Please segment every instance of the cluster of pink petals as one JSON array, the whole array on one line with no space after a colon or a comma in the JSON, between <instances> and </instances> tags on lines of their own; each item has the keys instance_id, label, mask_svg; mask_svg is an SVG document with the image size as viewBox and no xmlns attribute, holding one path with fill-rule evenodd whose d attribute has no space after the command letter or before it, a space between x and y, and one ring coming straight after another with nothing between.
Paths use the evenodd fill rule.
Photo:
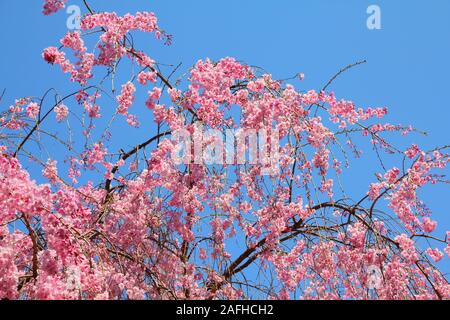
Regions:
<instances>
[{"instance_id":1,"label":"cluster of pink petals","mask_svg":"<svg viewBox=\"0 0 450 320\"><path fill-rule=\"evenodd\" d=\"M86 164L90 166L92 166L98 163L103 163L104 159L108 152L106 148L100 143L95 143L91 149L87 152L85 157L86 159Z\"/></svg>"},{"instance_id":2,"label":"cluster of pink petals","mask_svg":"<svg viewBox=\"0 0 450 320\"><path fill-rule=\"evenodd\" d=\"M97 13L86 16L82 21L81 27L85 30L91 30L97 27L105 27L109 30L101 37L104 42L114 42L121 39L129 30L138 30L149 33L158 30L157 19L153 12L137 12L135 15L127 14L123 16L119 16L115 13Z\"/></svg>"},{"instance_id":3,"label":"cluster of pink petals","mask_svg":"<svg viewBox=\"0 0 450 320\"><path fill-rule=\"evenodd\" d=\"M57 161L49 159L46 164L42 172L42 175L47 178L47 179L53 183L56 183L58 179L57 162Z\"/></svg>"},{"instance_id":4,"label":"cluster of pink petals","mask_svg":"<svg viewBox=\"0 0 450 320\"><path fill-rule=\"evenodd\" d=\"M136 89L133 83L129 81L126 84L122 85L121 93L118 97L117 95L117 100L119 104L118 110L117 110L119 114L126 115L128 112L128 110L133 103L134 99L134 94L136 90Z\"/></svg>"},{"instance_id":5,"label":"cluster of pink petals","mask_svg":"<svg viewBox=\"0 0 450 320\"><path fill-rule=\"evenodd\" d=\"M400 246L402 256L409 262L413 262L417 261L418 257L418 254L416 250L414 241L404 234L397 236L394 240L398 242L399 248Z\"/></svg>"},{"instance_id":6,"label":"cluster of pink petals","mask_svg":"<svg viewBox=\"0 0 450 320\"><path fill-rule=\"evenodd\" d=\"M67 1L68 0L45 0L45 2L43 8L43 14L45 15L49 15L58 11L64 8Z\"/></svg>"},{"instance_id":7,"label":"cluster of pink petals","mask_svg":"<svg viewBox=\"0 0 450 320\"><path fill-rule=\"evenodd\" d=\"M151 110L156 108L156 102L160 99L162 92L161 88L157 87L154 87L153 90L148 92L148 98L146 101L146 106Z\"/></svg>"},{"instance_id":8,"label":"cluster of pink petals","mask_svg":"<svg viewBox=\"0 0 450 320\"><path fill-rule=\"evenodd\" d=\"M39 110L40 108L38 104L34 102L31 102L27 107L26 111L28 116L33 119L36 119L37 115L38 117Z\"/></svg>"},{"instance_id":9,"label":"cluster of pink petals","mask_svg":"<svg viewBox=\"0 0 450 320\"><path fill-rule=\"evenodd\" d=\"M97 13L88 15L83 18L81 22L82 29L86 31L95 29L96 28L104 28L105 32L100 37L101 43L97 44L100 52L95 64L110 66L115 61L127 53L127 49L120 43L128 32L135 30L139 30L144 32L155 33L158 39L160 32L157 23L157 18L152 12L139 12L134 15L128 14L122 17L114 13ZM143 64L147 67L154 65L150 61L141 57Z\"/></svg>"},{"instance_id":10,"label":"cluster of pink petals","mask_svg":"<svg viewBox=\"0 0 450 320\"><path fill-rule=\"evenodd\" d=\"M45 60L46 61L51 64L56 64L60 65L61 69L64 73L71 73L71 81L78 82L84 86L92 76L92 69L94 65L94 55L80 51L77 55L78 60L75 65L70 62L66 57L65 53L60 51L57 47L49 47L44 50L42 55Z\"/></svg>"},{"instance_id":11,"label":"cluster of pink petals","mask_svg":"<svg viewBox=\"0 0 450 320\"><path fill-rule=\"evenodd\" d=\"M154 83L156 82L157 76L156 72L147 72L143 71L139 73L137 77L138 82L142 85L146 85L148 81Z\"/></svg>"},{"instance_id":12,"label":"cluster of pink petals","mask_svg":"<svg viewBox=\"0 0 450 320\"><path fill-rule=\"evenodd\" d=\"M197 112L202 120L207 124L213 127L219 126L223 120L223 114L219 109L219 105L225 103L232 103L234 99L232 94L229 88L234 84L236 80L243 79L251 75L250 69L246 66L239 63L232 58L226 58L214 63L208 59L204 61L198 61L195 66L191 71L191 85L189 91L185 93L185 102L182 104L187 108L192 108L198 104Z\"/></svg>"},{"instance_id":13,"label":"cluster of pink petals","mask_svg":"<svg viewBox=\"0 0 450 320\"><path fill-rule=\"evenodd\" d=\"M435 248L436 249L428 248L426 251L431 258L436 262L439 262L444 256L444 255L440 250Z\"/></svg>"},{"instance_id":14,"label":"cluster of pink petals","mask_svg":"<svg viewBox=\"0 0 450 320\"><path fill-rule=\"evenodd\" d=\"M79 154L72 152L62 161L43 160L42 174L50 184L37 184L17 159L4 146L0 149L0 298L15 299L236 299L247 298L248 291L235 283L253 275L256 268L274 285L263 298L286 299L294 296L306 299L425 299L450 299L450 285L433 264L444 258L443 251L450 255L450 232L444 241L446 248L421 247L415 237L433 237L438 225L418 196L419 189L442 180L434 172L449 165L449 156L438 151L426 153L413 144L402 156L405 160L404 169L393 167L380 174L357 206L351 205L348 194L340 200L342 182L336 178L348 164L347 155L340 157L345 147L358 156L362 155L350 138L356 132L389 154L394 152L382 135L391 132L406 132L412 129L386 123L373 123L387 115L387 108L360 108L350 101L336 98L334 93L298 90L292 85L272 78L232 58L199 60L190 71L186 86L155 86L157 79L165 80L157 70L155 61L130 45L129 31L153 32L158 39L162 33L152 12L120 16L115 13L90 13L82 19L82 29L101 36L92 52L80 32L68 32L60 41L62 48L47 47L42 54L46 62L59 65L80 86L72 96L79 106L70 110L83 123L84 145ZM137 89L131 80L122 84L120 94L116 97L117 109L131 127L139 127L138 118L129 112L133 104L153 116L155 131L184 129L195 138L202 137L201 127L224 129L243 127L254 130L264 128L277 129L281 138L279 171L267 177L262 164L226 165L225 169L210 167L201 161L180 167L172 158L177 142L161 136L133 154L123 150L113 153L111 125L99 135L95 129L100 123L101 88L87 86L95 66L103 66L110 73L121 58L128 58L140 69L135 81L149 87L145 106L136 104ZM28 98L19 99L0 120L1 130L21 130L39 116L41 106ZM380 288L370 288L370 268L378 268L382 274ZM54 108L58 122L66 119L70 109L61 103ZM46 15L62 8L65 1L46 1ZM202 139L202 147L207 147L214 139ZM75 57L74 64L67 59L68 50ZM386 212L381 213L380 201L385 201ZM111 110L102 107L104 117ZM344 134L347 146L339 140Z\"/></svg>"},{"instance_id":15,"label":"cluster of pink petals","mask_svg":"<svg viewBox=\"0 0 450 320\"><path fill-rule=\"evenodd\" d=\"M413 159L416 155L420 153L420 150L417 145L413 144L409 149L405 151L405 154L408 158Z\"/></svg>"},{"instance_id":16,"label":"cluster of pink petals","mask_svg":"<svg viewBox=\"0 0 450 320\"><path fill-rule=\"evenodd\" d=\"M427 233L431 233L435 230L437 226L437 222L436 221L432 221L430 218L426 217L424 218L423 219L423 227L422 225L423 230Z\"/></svg>"},{"instance_id":17,"label":"cluster of pink petals","mask_svg":"<svg viewBox=\"0 0 450 320\"><path fill-rule=\"evenodd\" d=\"M86 52L87 49L81 36L80 32L68 32L60 41L63 46L71 49L78 54L82 54L82 53Z\"/></svg>"},{"instance_id":18,"label":"cluster of pink petals","mask_svg":"<svg viewBox=\"0 0 450 320\"><path fill-rule=\"evenodd\" d=\"M54 47L47 47L43 52L43 56L44 60L51 64L62 64L66 61L65 54L59 51L58 48Z\"/></svg>"},{"instance_id":19,"label":"cluster of pink petals","mask_svg":"<svg viewBox=\"0 0 450 320\"><path fill-rule=\"evenodd\" d=\"M69 110L67 106L61 103L56 106L55 105L54 111L56 114L56 119L59 123L60 122L66 119L69 113Z\"/></svg>"}]
</instances>

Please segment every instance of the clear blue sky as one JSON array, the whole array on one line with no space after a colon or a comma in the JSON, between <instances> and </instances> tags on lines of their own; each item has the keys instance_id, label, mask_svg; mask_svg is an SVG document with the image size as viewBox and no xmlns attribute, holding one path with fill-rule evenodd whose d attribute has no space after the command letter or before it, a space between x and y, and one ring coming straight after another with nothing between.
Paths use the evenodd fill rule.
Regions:
<instances>
[{"instance_id":1,"label":"clear blue sky","mask_svg":"<svg viewBox=\"0 0 450 320\"><path fill-rule=\"evenodd\" d=\"M389 106L388 122L410 124L429 133L427 138L415 135L405 138L405 145L412 142L419 143L427 149L450 143L449 127L450 113L449 103L450 47L450 0L385 0L301 0L279 1L247 0L212 1L208 0L177 1L169 0L137 0L133 1L113 0L104 1L90 0L93 8L114 10L120 13L153 10L159 18L161 27L174 35L173 46L165 47L151 39L139 38L140 43L154 59L162 63L175 64L182 62L184 71L199 59L207 57L217 59L226 56L232 56L249 64L260 66L274 74L274 78L285 78L304 71L306 78L300 89L319 89L338 69L358 60L367 59L368 63L351 70L334 82L331 88L338 97L350 99L362 106ZM2 49L0 55L0 89L6 88L6 94L0 106L4 110L15 98L27 95L40 96L50 87L56 87L62 92L68 92L67 77L45 63L41 57L42 48L56 44L66 31L67 14L63 11L46 18L41 13L42 0L0 0L0 41ZM446 200L450 195L449 187L439 186L427 189L423 196L440 224L439 231L450 230L450 211ZM345 186L358 196L373 178L373 171L381 171L377 162L365 158L354 162L355 174L345 177ZM366 9L371 3L381 7L382 30L368 30L366 26ZM141 140L142 134L136 131L124 140L130 145ZM69 0L70 5L82 2ZM450 271L447 257L446 270Z\"/></svg>"}]
</instances>

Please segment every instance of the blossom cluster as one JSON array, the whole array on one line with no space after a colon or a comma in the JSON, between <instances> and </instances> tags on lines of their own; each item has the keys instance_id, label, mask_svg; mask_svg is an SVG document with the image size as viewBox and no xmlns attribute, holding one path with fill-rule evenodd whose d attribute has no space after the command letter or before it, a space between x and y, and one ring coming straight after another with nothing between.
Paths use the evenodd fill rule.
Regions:
<instances>
[{"instance_id":1,"label":"blossom cluster","mask_svg":"<svg viewBox=\"0 0 450 320\"><path fill-rule=\"evenodd\" d=\"M384 122L386 107L360 107L348 99L339 99L334 92L297 89L294 85L229 57L216 61L205 59L197 61L187 74L174 81L162 74L164 68L138 48L129 32L153 33L159 39L163 34L153 13L141 12L121 16L115 13L93 11L82 18L82 32L68 32L60 41L60 45L43 49L43 60L60 66L76 85L76 91L48 107L48 100L27 97L16 100L1 118L0 177L0 299L245 299L255 297L273 299L303 298L308 299L450 299L450 284L435 264L450 255L450 232L441 240L434 215L419 197L424 187L446 181L441 173L448 168L450 157L443 148L426 152L414 144L402 150L390 145L388 135L411 133L411 128ZM180 164L172 156L178 151L177 130L183 131L199 143L189 145L195 155L213 147L216 137L203 137L203 129L213 129L218 135L237 128L258 132L258 139L242 143L263 146L262 155L278 153L277 169L266 174L267 164L236 159L222 164L210 164L203 155ZM352 157L371 157L358 148L360 140L367 141L380 161L390 156L402 159L402 163L377 173L373 182L359 194L347 194L344 176L348 173ZM131 126L145 125L145 139L141 141L115 124L117 113ZM70 129L67 136L46 126L46 115L53 115ZM43 13L49 14L61 9L66 1L46 0ZM123 60L133 63L133 75L125 78L120 75ZM369 271L375 269L382 274L374 289ZM127 135L126 146L118 147L113 138ZM87 36L97 36L95 48L88 47ZM62 142L56 147L41 148L45 141ZM98 66L106 70L106 76L93 77ZM140 119L130 113L131 109L149 115ZM145 88L146 103L140 103L139 94ZM280 135L276 144L271 141L274 131ZM116 79L131 79L116 86ZM294 81L302 80L304 75L300 73Z\"/></svg>"},{"instance_id":2,"label":"blossom cluster","mask_svg":"<svg viewBox=\"0 0 450 320\"><path fill-rule=\"evenodd\" d=\"M45 0L45 2L43 8L43 14L45 15L49 15L55 13L60 10L64 8L67 1L68 0Z\"/></svg>"}]
</instances>

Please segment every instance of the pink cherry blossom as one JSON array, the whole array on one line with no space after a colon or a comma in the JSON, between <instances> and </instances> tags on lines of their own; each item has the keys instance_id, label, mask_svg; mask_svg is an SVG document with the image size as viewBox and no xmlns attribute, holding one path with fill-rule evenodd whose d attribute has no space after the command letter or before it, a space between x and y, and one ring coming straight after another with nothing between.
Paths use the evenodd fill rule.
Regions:
<instances>
[{"instance_id":1,"label":"pink cherry blossom","mask_svg":"<svg viewBox=\"0 0 450 320\"><path fill-rule=\"evenodd\" d=\"M409 261L413 262L417 260L418 259L418 255L415 248L414 243L414 241L412 240L404 234L401 235L396 237L395 239L398 243L401 250L401 253L403 257Z\"/></svg>"},{"instance_id":2,"label":"pink cherry blossom","mask_svg":"<svg viewBox=\"0 0 450 320\"><path fill-rule=\"evenodd\" d=\"M138 82L142 85L146 85L148 80L149 81L153 83L156 82L157 76L156 72L145 72L143 71L139 73L137 78Z\"/></svg>"},{"instance_id":3,"label":"pink cherry blossom","mask_svg":"<svg viewBox=\"0 0 450 320\"><path fill-rule=\"evenodd\" d=\"M42 172L43 176L53 183L56 183L58 179L58 174L56 164L58 163L54 160L51 160L49 159L46 164L44 169Z\"/></svg>"},{"instance_id":4,"label":"pink cherry blossom","mask_svg":"<svg viewBox=\"0 0 450 320\"><path fill-rule=\"evenodd\" d=\"M40 108L38 104L34 102L31 102L27 107L26 111L28 116L33 119L37 119L36 118L38 115Z\"/></svg>"},{"instance_id":5,"label":"pink cherry blossom","mask_svg":"<svg viewBox=\"0 0 450 320\"><path fill-rule=\"evenodd\" d=\"M69 111L68 107L61 103L54 108L54 110L56 114L56 118L58 122L62 121L68 117Z\"/></svg>"},{"instance_id":6,"label":"pink cherry blossom","mask_svg":"<svg viewBox=\"0 0 450 320\"><path fill-rule=\"evenodd\" d=\"M427 205L424 194L434 185L449 186L444 174L450 162L448 146L429 150L407 143L402 136L415 130L409 125L387 123L384 118L388 111L386 107L362 107L337 93L299 88L267 72L230 57L214 60L205 58L173 77L171 68L140 50L140 39L171 39L151 11L120 15L114 12L101 12L86 0L80 31L68 32L43 51L42 57L48 68L55 67L67 76L65 92L50 90L41 97L22 96L11 103L0 116L0 270L0 299L200 299L400 299L450 299L450 286L439 262L450 257L450 231L445 234L437 228L439 218ZM220 163L209 164L207 151L219 155L221 146L235 151ZM62 9L67 1L48 1L44 1L44 13L48 15ZM185 151L193 154L180 164L174 156L180 149L179 133L183 133ZM259 161L249 162L253 137L259 147L268 144L267 148L251 154ZM270 153L277 154L273 163L260 161ZM51 126L53 115L66 125ZM246 133L244 148L237 148L238 140ZM374 270L381 273L375 288L373 281ZM244 149L245 161L240 162L237 154ZM291 81L303 80L303 73ZM373 160L382 165L372 167Z\"/></svg>"},{"instance_id":7,"label":"pink cherry blossom","mask_svg":"<svg viewBox=\"0 0 450 320\"><path fill-rule=\"evenodd\" d=\"M432 221L430 218L426 217L423 220L423 230L428 233L429 233L433 232L436 228L437 227L437 223L436 221Z\"/></svg>"},{"instance_id":8,"label":"pink cherry blossom","mask_svg":"<svg viewBox=\"0 0 450 320\"><path fill-rule=\"evenodd\" d=\"M412 145L406 152L405 150L405 155L409 158L411 159L415 157L420 151L420 150L417 145L413 144L415 145Z\"/></svg>"},{"instance_id":9,"label":"pink cherry blossom","mask_svg":"<svg viewBox=\"0 0 450 320\"><path fill-rule=\"evenodd\" d=\"M116 98L119 103L118 113L121 114L126 115L128 112L129 107L133 104L134 98L134 94L136 90L134 85L130 82L128 82L122 86L121 94Z\"/></svg>"},{"instance_id":10,"label":"pink cherry blossom","mask_svg":"<svg viewBox=\"0 0 450 320\"><path fill-rule=\"evenodd\" d=\"M45 2L43 8L43 14L45 15L49 15L56 12L65 7L65 2L66 4L67 0L45 0Z\"/></svg>"},{"instance_id":11,"label":"pink cherry blossom","mask_svg":"<svg viewBox=\"0 0 450 320\"><path fill-rule=\"evenodd\" d=\"M436 249L429 248L426 250L428 254L435 262L439 262L444 256L444 255L440 250L435 248Z\"/></svg>"}]
</instances>

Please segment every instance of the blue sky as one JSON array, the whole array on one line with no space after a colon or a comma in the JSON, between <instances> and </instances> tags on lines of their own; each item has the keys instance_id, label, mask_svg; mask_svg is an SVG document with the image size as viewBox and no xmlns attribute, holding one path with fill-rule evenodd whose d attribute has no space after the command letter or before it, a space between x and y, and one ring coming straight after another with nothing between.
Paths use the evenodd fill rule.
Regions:
<instances>
[{"instance_id":1,"label":"blue sky","mask_svg":"<svg viewBox=\"0 0 450 320\"><path fill-rule=\"evenodd\" d=\"M415 142L427 149L450 143L449 132L450 107L448 99L450 64L450 0L395 0L378 1L352 0L282 0L278 1L236 0L221 1L199 0L192 1L146 0L124 1L118 0L100 1L90 0L93 8L113 10L119 13L142 11L154 11L159 19L161 27L174 36L173 46L166 47L149 38L139 37L139 44L158 62L170 64L184 63L180 70L184 72L199 59L232 56L249 64L264 68L276 78L287 78L299 72L305 73L306 77L298 90L320 89L339 68L365 58L368 62L349 71L336 80L330 88L338 97L355 101L360 106L388 106L390 111L387 120L393 123L411 124L430 134L426 137L415 135L393 140L404 145ZM7 89L0 106L3 111L15 98L27 95L40 96L51 86L63 92L69 92L67 76L44 62L41 57L42 48L56 44L67 30L66 25L67 14L63 11L46 18L41 13L42 0L0 0L0 41L2 45L0 64L0 90ZM443 186L424 189L423 197L440 223L439 231L450 230L450 213L445 199L450 196L450 188ZM377 162L366 159L352 161L356 173L344 178L345 186L356 196L365 191L375 172L381 170ZM367 7L376 3L381 9L381 30L370 30L366 27ZM130 146L142 140L142 133L134 131L120 141ZM450 272L448 257L444 267ZM81 4L81 1L69 1L69 4Z\"/></svg>"}]
</instances>

